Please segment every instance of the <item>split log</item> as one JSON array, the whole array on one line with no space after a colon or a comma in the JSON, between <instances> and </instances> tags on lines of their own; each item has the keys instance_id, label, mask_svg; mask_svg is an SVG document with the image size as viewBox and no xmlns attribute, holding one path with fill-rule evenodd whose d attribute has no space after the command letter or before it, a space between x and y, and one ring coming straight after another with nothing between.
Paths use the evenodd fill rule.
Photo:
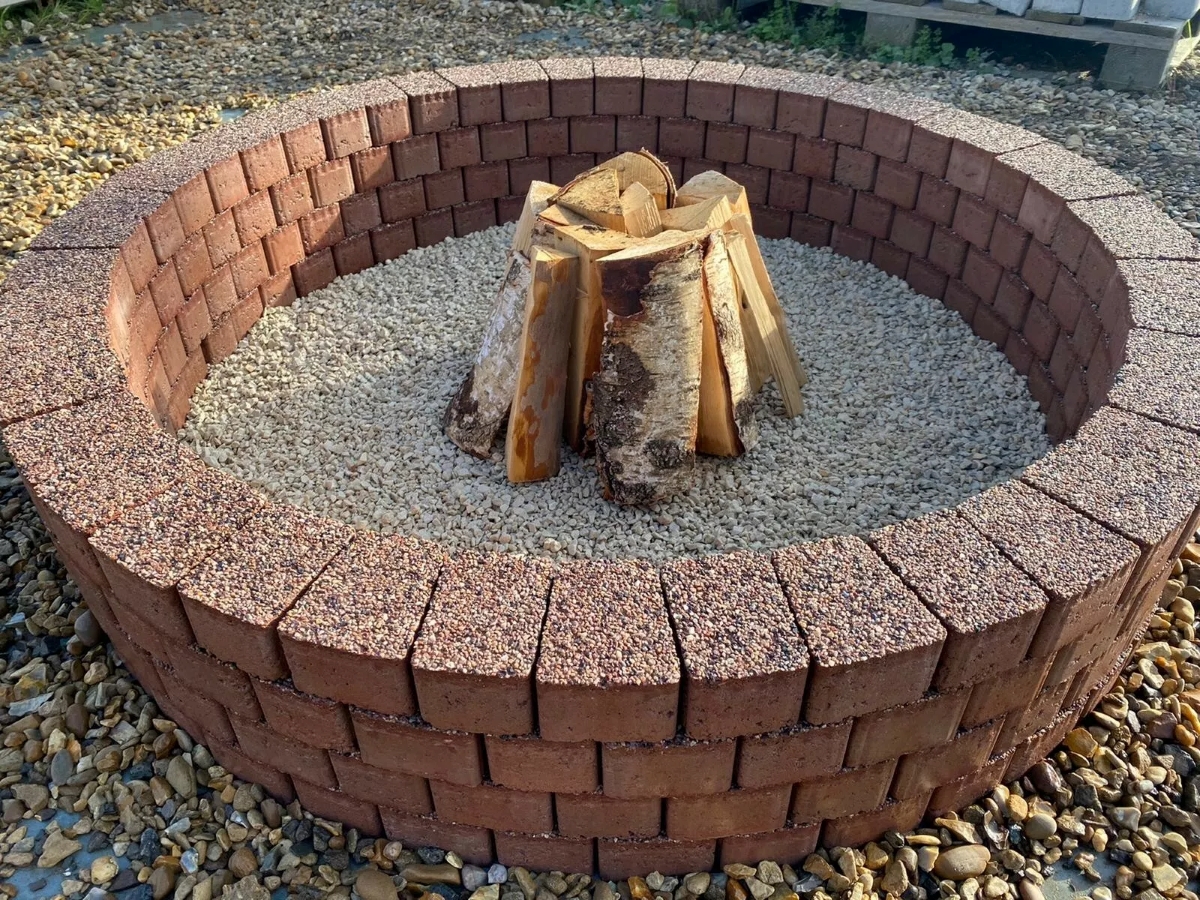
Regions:
<instances>
[{"instance_id":1,"label":"split log","mask_svg":"<svg viewBox=\"0 0 1200 900\"><path fill-rule=\"evenodd\" d=\"M607 317L600 370L593 381L596 448L599 475L606 497L624 505L644 505L676 495L691 487L698 423L703 311L703 242L693 235L668 232L600 260L598 266Z\"/></svg>"},{"instance_id":2,"label":"split log","mask_svg":"<svg viewBox=\"0 0 1200 900\"><path fill-rule=\"evenodd\" d=\"M684 231L711 231L725 226L733 216L733 208L726 197L718 196L693 205L677 207L663 212L661 216L664 227Z\"/></svg>"},{"instance_id":3,"label":"split log","mask_svg":"<svg viewBox=\"0 0 1200 900\"><path fill-rule=\"evenodd\" d=\"M785 317L765 264L753 228L751 215L747 212L735 214L729 221L729 227L741 234L744 240L757 283L766 301L777 330L782 337L782 348L785 352L789 369L801 388L808 380L806 371L788 335Z\"/></svg>"},{"instance_id":4,"label":"split log","mask_svg":"<svg viewBox=\"0 0 1200 900\"><path fill-rule=\"evenodd\" d=\"M520 340L530 279L530 264L526 255L510 250L506 269L490 320L486 327L471 371L450 402L444 417L445 432L458 447L476 457L488 459L495 438L509 411L517 381Z\"/></svg>"},{"instance_id":5,"label":"split log","mask_svg":"<svg viewBox=\"0 0 1200 900\"><path fill-rule=\"evenodd\" d=\"M604 327L604 307L596 264L598 260L610 254L633 246L636 240L620 232L600 229L593 225L557 225L545 220L535 228L536 242L579 258L578 289L572 326L567 373L567 388L563 424L563 437L573 449L583 454L585 448L585 431L584 404L585 386L599 368Z\"/></svg>"},{"instance_id":6,"label":"split log","mask_svg":"<svg viewBox=\"0 0 1200 900\"><path fill-rule=\"evenodd\" d=\"M621 206L625 232L634 237L652 237L662 232L663 225L659 209L653 196L647 188L639 182L635 182L625 189L621 196Z\"/></svg>"},{"instance_id":7,"label":"split log","mask_svg":"<svg viewBox=\"0 0 1200 900\"><path fill-rule=\"evenodd\" d=\"M551 478L559 472L563 413L566 394L566 371L579 261L576 257L541 247L534 247L531 259L531 279L519 352L519 369L506 438L506 462L509 482L520 483Z\"/></svg>"},{"instance_id":8,"label":"split log","mask_svg":"<svg viewBox=\"0 0 1200 900\"><path fill-rule=\"evenodd\" d=\"M755 409L755 390L751 382L742 332L740 300L723 233L717 230L710 237L703 261L704 309L702 357L700 383L697 452L722 457L739 456L758 442L759 433Z\"/></svg>"},{"instance_id":9,"label":"split log","mask_svg":"<svg viewBox=\"0 0 1200 900\"><path fill-rule=\"evenodd\" d=\"M681 207L689 206L708 201L716 197L723 196L728 200L735 214L751 215L745 188L741 184L714 170L708 170L694 176L678 189L675 205Z\"/></svg>"},{"instance_id":10,"label":"split log","mask_svg":"<svg viewBox=\"0 0 1200 900\"><path fill-rule=\"evenodd\" d=\"M532 247L532 233L539 215L549 207L551 198L560 189L555 185L534 180L529 187L521 213L516 226L512 248L528 257Z\"/></svg>"},{"instance_id":11,"label":"split log","mask_svg":"<svg viewBox=\"0 0 1200 900\"><path fill-rule=\"evenodd\" d=\"M674 207L676 196L676 187L670 171L658 158L644 149L639 151L622 153L599 164L598 168L610 169L618 173L620 191L624 192L633 184L638 183L644 186L653 196L660 211Z\"/></svg>"},{"instance_id":12,"label":"split log","mask_svg":"<svg viewBox=\"0 0 1200 900\"><path fill-rule=\"evenodd\" d=\"M576 177L553 196L552 202L558 206L576 213L605 228L621 231L625 231L620 199L621 190L618 173L610 169L594 168Z\"/></svg>"},{"instance_id":13,"label":"split log","mask_svg":"<svg viewBox=\"0 0 1200 900\"><path fill-rule=\"evenodd\" d=\"M744 236L735 229L727 235L726 245L747 314L742 320L746 332L755 331L783 399L786 414L790 417L798 416L803 409L801 386L789 352L786 332L780 330L760 286Z\"/></svg>"}]
</instances>

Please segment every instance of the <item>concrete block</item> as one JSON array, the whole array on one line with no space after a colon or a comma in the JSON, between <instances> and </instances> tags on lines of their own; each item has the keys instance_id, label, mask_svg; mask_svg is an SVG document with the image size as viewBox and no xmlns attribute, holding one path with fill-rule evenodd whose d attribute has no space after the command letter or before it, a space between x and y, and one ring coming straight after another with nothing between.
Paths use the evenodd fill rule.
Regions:
<instances>
[{"instance_id":1,"label":"concrete block","mask_svg":"<svg viewBox=\"0 0 1200 900\"><path fill-rule=\"evenodd\" d=\"M1082 6L1083 0L1033 0L1032 5L1032 9L1038 11L1061 14L1071 16L1080 14Z\"/></svg>"},{"instance_id":2,"label":"concrete block","mask_svg":"<svg viewBox=\"0 0 1200 900\"><path fill-rule=\"evenodd\" d=\"M1009 13L1016 16L1023 16L1030 7L1032 0L986 0L990 5L994 6L1001 11Z\"/></svg>"},{"instance_id":3,"label":"concrete block","mask_svg":"<svg viewBox=\"0 0 1200 900\"><path fill-rule=\"evenodd\" d=\"M1187 21L1173 18L1156 18L1142 13L1129 20L1114 23L1113 28L1117 31L1140 33L1173 38L1179 35Z\"/></svg>"},{"instance_id":4,"label":"concrete block","mask_svg":"<svg viewBox=\"0 0 1200 900\"><path fill-rule=\"evenodd\" d=\"M1170 68L1171 53L1169 49L1138 48L1110 44L1100 74L1100 82L1106 87L1129 90L1155 90L1163 83Z\"/></svg>"},{"instance_id":5,"label":"concrete block","mask_svg":"<svg viewBox=\"0 0 1200 900\"><path fill-rule=\"evenodd\" d=\"M1100 19L1112 21L1124 21L1133 18L1136 13L1139 0L1083 0L1081 14L1085 17L1091 19Z\"/></svg>"},{"instance_id":6,"label":"concrete block","mask_svg":"<svg viewBox=\"0 0 1200 900\"><path fill-rule=\"evenodd\" d=\"M908 46L912 43L919 23L917 19L909 16L896 16L878 13L868 13L865 25L863 40L864 46L873 47L888 45L893 46Z\"/></svg>"},{"instance_id":7,"label":"concrete block","mask_svg":"<svg viewBox=\"0 0 1200 900\"><path fill-rule=\"evenodd\" d=\"M1143 0L1142 13L1146 16L1153 18L1175 19L1190 20L1200 9L1200 0Z\"/></svg>"}]
</instances>

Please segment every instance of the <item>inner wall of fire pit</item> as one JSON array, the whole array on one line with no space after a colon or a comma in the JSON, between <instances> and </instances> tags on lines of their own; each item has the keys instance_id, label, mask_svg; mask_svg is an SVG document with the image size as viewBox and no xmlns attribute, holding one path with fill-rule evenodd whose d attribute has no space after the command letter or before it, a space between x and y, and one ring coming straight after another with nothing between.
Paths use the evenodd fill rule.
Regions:
<instances>
[{"instance_id":1,"label":"inner wall of fire pit","mask_svg":"<svg viewBox=\"0 0 1200 900\"><path fill-rule=\"evenodd\" d=\"M761 442L737 460L700 457L694 487L685 495L647 509L619 507L601 497L594 463L565 448L560 475L537 484L509 484L504 472L502 434L491 460L477 460L451 444L440 424L448 400L469 369L498 287L512 233L511 224L447 241L336 282L289 307L269 310L228 360L215 367L195 395L184 438L206 461L262 488L275 499L382 532L421 535L452 549L480 548L543 555L646 558L657 561L734 549L770 549L834 534L861 533L957 503L1014 475L1049 449L1042 416L1025 383L998 348L976 336L957 313L868 264L786 240L763 240L763 250L794 341L810 373L802 416L788 420L773 383L760 396Z\"/></svg>"}]
</instances>

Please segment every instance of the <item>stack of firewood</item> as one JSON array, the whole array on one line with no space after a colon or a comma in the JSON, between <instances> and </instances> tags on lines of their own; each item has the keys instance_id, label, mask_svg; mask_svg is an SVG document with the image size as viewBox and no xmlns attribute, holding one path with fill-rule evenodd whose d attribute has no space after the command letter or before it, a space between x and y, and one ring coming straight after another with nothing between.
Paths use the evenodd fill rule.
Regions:
<instances>
[{"instance_id":1,"label":"stack of firewood","mask_svg":"<svg viewBox=\"0 0 1200 900\"><path fill-rule=\"evenodd\" d=\"M757 442L756 397L766 379L775 379L788 417L800 414L805 374L786 332L782 312L758 247L744 188L718 172L704 172L677 188L667 166L645 150L622 154L578 176L564 187L534 181L528 192L496 303L471 371L451 401L445 416L446 433L459 448L484 459L490 456L494 440L507 420L505 453L508 478L515 483L546 479L558 473L563 441L583 455L594 453L605 496L622 504L647 504L674 496L690 487L696 452L732 458L745 452Z\"/></svg>"}]
</instances>

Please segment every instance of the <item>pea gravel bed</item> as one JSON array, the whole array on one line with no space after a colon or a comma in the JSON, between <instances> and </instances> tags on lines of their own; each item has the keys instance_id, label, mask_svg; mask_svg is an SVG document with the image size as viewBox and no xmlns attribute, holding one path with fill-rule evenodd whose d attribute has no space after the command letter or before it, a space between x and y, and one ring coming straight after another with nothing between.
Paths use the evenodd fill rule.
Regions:
<instances>
[{"instance_id":1,"label":"pea gravel bed","mask_svg":"<svg viewBox=\"0 0 1200 900\"><path fill-rule=\"evenodd\" d=\"M521 486L507 483L499 440L490 460L477 460L455 447L443 433L440 417L473 358L492 304L512 230L509 225L444 243L337 282L286 309L270 310L231 357L213 369L198 391L183 437L207 462L258 485L274 497L363 527L422 535L454 548L507 549L530 554L665 559L737 548L760 550L833 534L860 533L956 503L1018 472L1048 450L1043 419L1022 378L995 346L976 337L957 314L871 266L785 240L762 243L795 342L810 374L802 416L788 420L773 384L760 396L761 443L738 460L701 457L693 490L655 508L624 509L601 498L593 461L564 448L564 469L554 479Z\"/></svg>"}]
</instances>

